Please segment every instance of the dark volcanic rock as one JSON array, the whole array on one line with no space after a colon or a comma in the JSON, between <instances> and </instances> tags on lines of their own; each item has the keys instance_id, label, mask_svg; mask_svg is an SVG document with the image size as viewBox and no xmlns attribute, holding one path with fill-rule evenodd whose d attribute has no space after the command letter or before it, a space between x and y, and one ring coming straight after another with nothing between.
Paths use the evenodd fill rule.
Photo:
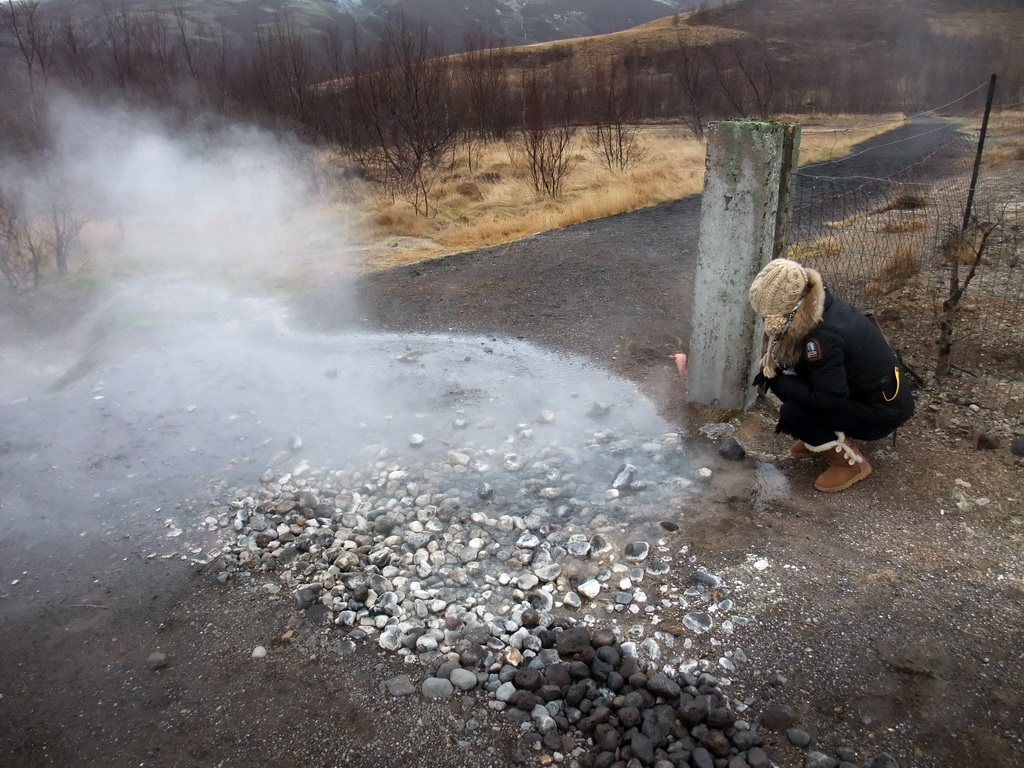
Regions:
<instances>
[{"instance_id":1,"label":"dark volcanic rock","mask_svg":"<svg viewBox=\"0 0 1024 768\"><path fill-rule=\"evenodd\" d=\"M574 627L563 631L556 636L555 646L560 656L565 657L572 656L580 653L586 649L591 647L591 637L589 631L583 627Z\"/></svg>"},{"instance_id":2,"label":"dark volcanic rock","mask_svg":"<svg viewBox=\"0 0 1024 768\"><path fill-rule=\"evenodd\" d=\"M718 452L724 459L736 461L744 459L746 455L745 449L741 442L735 437L730 437L719 447Z\"/></svg>"},{"instance_id":3,"label":"dark volcanic rock","mask_svg":"<svg viewBox=\"0 0 1024 768\"><path fill-rule=\"evenodd\" d=\"M791 727L796 722L796 716L794 711L790 706L779 703L773 703L764 710L757 720L766 728L776 731L783 731Z\"/></svg>"}]
</instances>

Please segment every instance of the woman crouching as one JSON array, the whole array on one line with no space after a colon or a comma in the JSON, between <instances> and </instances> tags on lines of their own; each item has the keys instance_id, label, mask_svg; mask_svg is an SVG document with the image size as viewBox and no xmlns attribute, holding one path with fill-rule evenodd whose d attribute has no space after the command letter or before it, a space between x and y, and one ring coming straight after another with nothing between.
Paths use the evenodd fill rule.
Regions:
<instances>
[{"instance_id":1,"label":"woman crouching","mask_svg":"<svg viewBox=\"0 0 1024 768\"><path fill-rule=\"evenodd\" d=\"M826 492L840 491L869 476L873 470L854 440L872 441L890 435L913 414L914 404L909 382L901 372L899 362L876 323L825 287L818 272L786 258L771 261L755 278L749 290L750 304L763 319L768 346L754 384L771 390L782 402L776 432L786 433L798 439L790 448L791 456L803 458L825 455L830 465L815 481L815 489Z\"/></svg>"}]
</instances>

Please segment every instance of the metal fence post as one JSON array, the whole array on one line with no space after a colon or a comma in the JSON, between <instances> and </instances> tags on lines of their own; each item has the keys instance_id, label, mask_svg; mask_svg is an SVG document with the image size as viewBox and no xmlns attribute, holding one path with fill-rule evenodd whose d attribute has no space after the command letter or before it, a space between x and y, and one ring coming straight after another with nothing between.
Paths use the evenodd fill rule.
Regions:
<instances>
[{"instance_id":1,"label":"metal fence post","mask_svg":"<svg viewBox=\"0 0 1024 768\"><path fill-rule=\"evenodd\" d=\"M750 405L755 394L750 386L761 351L762 324L748 305L747 291L752 280L768 261L783 254L790 213L791 185L799 147L799 125L746 121L712 122L707 131L708 142L694 298L693 331L690 344L688 397L693 401L727 409L742 409Z\"/></svg>"},{"instance_id":2,"label":"metal fence post","mask_svg":"<svg viewBox=\"0 0 1024 768\"><path fill-rule=\"evenodd\" d=\"M990 78L983 117L969 189L961 228L961 232L966 232L970 224L975 194L984 147L997 81L997 74L992 74Z\"/></svg>"}]
</instances>

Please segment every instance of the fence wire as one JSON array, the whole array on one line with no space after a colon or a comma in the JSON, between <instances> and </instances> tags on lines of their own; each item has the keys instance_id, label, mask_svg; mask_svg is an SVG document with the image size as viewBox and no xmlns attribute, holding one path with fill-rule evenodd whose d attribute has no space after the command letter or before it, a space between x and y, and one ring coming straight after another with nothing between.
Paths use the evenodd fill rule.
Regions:
<instances>
[{"instance_id":1,"label":"fence wire","mask_svg":"<svg viewBox=\"0 0 1024 768\"><path fill-rule=\"evenodd\" d=\"M826 283L839 295L874 315L921 385L942 393L953 402L990 408L1005 427L1018 427L1024 406L1024 104L993 105L971 216L963 227L984 107L982 103L974 115L947 117L926 113L909 118L906 126L858 148L841 160L805 165L797 173L787 256L821 271Z\"/></svg>"}]
</instances>

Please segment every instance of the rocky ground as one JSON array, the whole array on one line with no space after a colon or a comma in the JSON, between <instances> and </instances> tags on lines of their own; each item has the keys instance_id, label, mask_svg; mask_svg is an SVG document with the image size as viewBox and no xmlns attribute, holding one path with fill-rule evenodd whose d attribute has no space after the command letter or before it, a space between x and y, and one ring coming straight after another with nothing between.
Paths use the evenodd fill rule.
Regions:
<instances>
[{"instance_id":1,"label":"rocky ground","mask_svg":"<svg viewBox=\"0 0 1024 768\"><path fill-rule=\"evenodd\" d=\"M959 403L937 391L919 391L917 416L891 440L866 445L874 475L840 495L814 492L815 462L789 459L768 401L735 419L691 407L669 355L685 346L698 201L687 200L308 293L288 310L165 280L103 295L71 292L7 304L2 366L0 597L0 760L6 765L502 766L516 764L759 766L1017 766L1024 758L1021 465L1008 439L1018 424L994 402ZM997 424L1003 439L995 449L979 450L968 438Z\"/></svg>"}]
</instances>

